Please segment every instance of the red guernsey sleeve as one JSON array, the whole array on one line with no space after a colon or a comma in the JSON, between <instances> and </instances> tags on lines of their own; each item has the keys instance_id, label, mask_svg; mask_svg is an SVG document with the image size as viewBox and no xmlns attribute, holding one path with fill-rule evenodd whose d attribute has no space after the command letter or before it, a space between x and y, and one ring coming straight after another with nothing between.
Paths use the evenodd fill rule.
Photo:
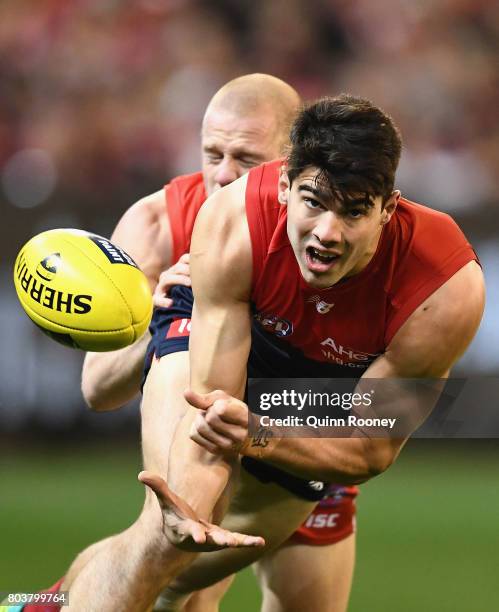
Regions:
<instances>
[{"instance_id":1,"label":"red guernsey sleeve","mask_svg":"<svg viewBox=\"0 0 499 612\"><path fill-rule=\"evenodd\" d=\"M174 179L165 186L166 209L170 223L172 238L172 263L176 263L182 254L189 252L192 233L193 228L196 217L200 208L206 199L206 194L202 174L199 172L194 174L181 176Z\"/></svg>"}]
</instances>

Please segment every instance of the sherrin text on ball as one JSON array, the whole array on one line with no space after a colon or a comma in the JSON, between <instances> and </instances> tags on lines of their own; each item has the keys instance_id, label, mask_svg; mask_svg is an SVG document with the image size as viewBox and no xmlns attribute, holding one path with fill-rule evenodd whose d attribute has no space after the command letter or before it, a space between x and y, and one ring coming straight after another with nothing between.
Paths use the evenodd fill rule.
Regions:
<instances>
[{"instance_id":1,"label":"sherrin text on ball","mask_svg":"<svg viewBox=\"0 0 499 612\"><path fill-rule=\"evenodd\" d=\"M17 294L23 308L32 321L49 336L62 344L89 351L106 351L119 349L131 344L146 331L152 312L152 297L147 279L130 256L107 239L85 231L72 229L54 229L36 235L23 246L16 259L14 267L14 281Z\"/></svg>"}]
</instances>

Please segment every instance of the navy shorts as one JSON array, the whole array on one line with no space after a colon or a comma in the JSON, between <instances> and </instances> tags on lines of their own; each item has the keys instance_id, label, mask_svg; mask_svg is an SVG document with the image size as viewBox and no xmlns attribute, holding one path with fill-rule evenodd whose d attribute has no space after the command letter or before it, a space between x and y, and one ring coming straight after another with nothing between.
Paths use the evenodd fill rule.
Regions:
<instances>
[{"instance_id":1,"label":"navy shorts","mask_svg":"<svg viewBox=\"0 0 499 612\"><path fill-rule=\"evenodd\" d=\"M262 330L256 321L252 327L252 343L248 363L248 378L298 378L345 377L346 372L351 378L352 368L334 370L335 366L306 359L297 349ZM159 308L155 309L150 326L151 339L147 351L143 379L144 383L151 366L152 360L169 354L188 350L193 301L193 294L190 288L182 286L174 286L169 294L174 303L169 309ZM271 482L278 484L296 496L309 501L319 501L327 494L328 483L304 480L267 463L245 456L242 461L242 466L262 483Z\"/></svg>"},{"instance_id":2,"label":"navy shorts","mask_svg":"<svg viewBox=\"0 0 499 612\"><path fill-rule=\"evenodd\" d=\"M193 294L190 288L182 286L175 286L169 291L169 296L173 301L173 305L169 308L155 308L149 328L151 339L147 348L142 385L145 382L153 359L162 357L168 354L189 350L189 338L193 304Z\"/></svg>"}]
</instances>

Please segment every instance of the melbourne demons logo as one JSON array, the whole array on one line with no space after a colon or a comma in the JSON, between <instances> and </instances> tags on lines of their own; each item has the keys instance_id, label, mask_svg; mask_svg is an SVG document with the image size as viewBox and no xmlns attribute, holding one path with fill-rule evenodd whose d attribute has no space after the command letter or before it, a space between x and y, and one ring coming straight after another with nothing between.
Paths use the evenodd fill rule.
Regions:
<instances>
[{"instance_id":1,"label":"melbourne demons logo","mask_svg":"<svg viewBox=\"0 0 499 612\"><path fill-rule=\"evenodd\" d=\"M279 337L283 337L291 335L293 332L293 323L287 320L280 318L276 315L265 313L266 314L256 313L255 318L263 327L267 332L272 333Z\"/></svg>"},{"instance_id":2,"label":"melbourne demons logo","mask_svg":"<svg viewBox=\"0 0 499 612\"><path fill-rule=\"evenodd\" d=\"M326 314L334 307L334 303L328 303L321 299L319 295L315 295L306 300L310 303L315 303L317 312L320 314Z\"/></svg>"}]
</instances>

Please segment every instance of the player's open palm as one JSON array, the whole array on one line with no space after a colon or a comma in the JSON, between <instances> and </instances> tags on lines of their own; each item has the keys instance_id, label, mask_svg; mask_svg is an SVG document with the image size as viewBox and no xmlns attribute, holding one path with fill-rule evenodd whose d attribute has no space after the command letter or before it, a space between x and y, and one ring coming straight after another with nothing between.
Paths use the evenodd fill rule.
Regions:
<instances>
[{"instance_id":1,"label":"player's open palm","mask_svg":"<svg viewBox=\"0 0 499 612\"><path fill-rule=\"evenodd\" d=\"M138 476L139 480L148 486L155 494L161 507L163 518L163 530L167 538L175 547L185 551L196 552L214 551L227 548L263 546L265 542L263 538L229 531L219 526L211 524L197 517L193 509L183 500L171 491L163 478L151 472L143 471Z\"/></svg>"}]
</instances>

